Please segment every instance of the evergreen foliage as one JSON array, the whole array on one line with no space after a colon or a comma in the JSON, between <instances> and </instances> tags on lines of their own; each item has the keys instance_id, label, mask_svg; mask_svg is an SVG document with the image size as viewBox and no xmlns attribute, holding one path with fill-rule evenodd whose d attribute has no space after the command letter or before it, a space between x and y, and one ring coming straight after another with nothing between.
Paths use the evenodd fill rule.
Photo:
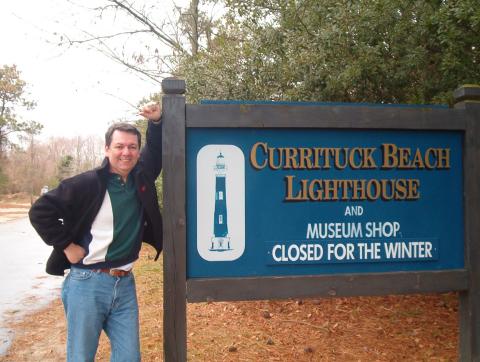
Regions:
<instances>
[{"instance_id":1,"label":"evergreen foliage","mask_svg":"<svg viewBox=\"0 0 480 362\"><path fill-rule=\"evenodd\" d=\"M477 0L454 1L450 0L422 1L398 0L374 1L300 0L226 0L227 13L213 40L196 54L178 54L177 74L187 80L189 102L195 102L201 99L233 99L246 100L259 99L301 101L327 101L393 103L451 103L451 92L463 83L480 83L480 13Z\"/></svg>"}]
</instances>

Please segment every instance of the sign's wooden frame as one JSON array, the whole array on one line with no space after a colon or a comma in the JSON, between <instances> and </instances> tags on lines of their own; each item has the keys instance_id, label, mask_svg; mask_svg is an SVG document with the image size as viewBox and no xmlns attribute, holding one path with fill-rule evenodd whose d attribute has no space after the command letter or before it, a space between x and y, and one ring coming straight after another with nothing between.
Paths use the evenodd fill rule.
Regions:
<instances>
[{"instance_id":1,"label":"sign's wooden frame","mask_svg":"<svg viewBox=\"0 0 480 362\"><path fill-rule=\"evenodd\" d=\"M185 81L169 78L163 81L163 142L164 242L164 361L186 361L186 302L346 296L402 294L456 291L460 293L460 361L480 361L480 87L472 86L459 88L454 94L457 103L453 109L407 107L335 106L312 106L257 104L215 104L189 105L185 103ZM392 130L433 130L458 131L463 132L465 233L465 268L457 270L381 273L270 277L186 279L186 162L185 157L187 128L316 128Z\"/></svg>"}]
</instances>

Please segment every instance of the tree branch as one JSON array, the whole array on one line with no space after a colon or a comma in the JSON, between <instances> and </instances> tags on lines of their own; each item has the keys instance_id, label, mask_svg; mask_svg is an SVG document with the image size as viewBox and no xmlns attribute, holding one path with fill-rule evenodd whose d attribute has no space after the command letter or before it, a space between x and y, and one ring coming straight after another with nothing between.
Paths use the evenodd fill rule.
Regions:
<instances>
[{"instance_id":1,"label":"tree branch","mask_svg":"<svg viewBox=\"0 0 480 362\"><path fill-rule=\"evenodd\" d=\"M6 106L6 99L3 98L2 100L2 104L1 108L0 117L3 118L5 112Z\"/></svg>"},{"instance_id":2,"label":"tree branch","mask_svg":"<svg viewBox=\"0 0 480 362\"><path fill-rule=\"evenodd\" d=\"M167 35L163 33L163 31L150 21L147 17L136 10L130 4L129 6L125 5L123 1L119 0L108 0L115 4L122 9L134 17L138 21L149 28L151 32L155 34L155 35L173 48L183 53L188 53L180 44L172 39Z\"/></svg>"},{"instance_id":3,"label":"tree branch","mask_svg":"<svg viewBox=\"0 0 480 362\"><path fill-rule=\"evenodd\" d=\"M125 35L131 35L139 33L150 33L150 31L148 30L135 30L137 31L122 32L114 34L101 36L93 36L87 39L79 40L72 40L67 37L68 42L70 45L87 43L92 41L96 41L105 39L109 39L120 36ZM62 45L61 42L60 45Z\"/></svg>"},{"instance_id":4,"label":"tree branch","mask_svg":"<svg viewBox=\"0 0 480 362\"><path fill-rule=\"evenodd\" d=\"M127 67L128 68L140 73L157 83L161 83L161 79L156 78L155 76L151 74L146 70L140 68L128 62L123 59L104 42L100 39L97 40L103 48L93 46L95 49L108 57L113 60ZM90 33L84 32L89 36L93 37ZM157 75L160 76L161 72Z\"/></svg>"}]
</instances>

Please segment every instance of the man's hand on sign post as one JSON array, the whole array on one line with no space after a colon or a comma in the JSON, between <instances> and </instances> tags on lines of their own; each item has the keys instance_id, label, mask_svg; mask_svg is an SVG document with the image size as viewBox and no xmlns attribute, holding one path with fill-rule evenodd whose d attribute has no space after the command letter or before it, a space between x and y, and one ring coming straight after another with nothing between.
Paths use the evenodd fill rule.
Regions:
<instances>
[{"instance_id":1,"label":"man's hand on sign post","mask_svg":"<svg viewBox=\"0 0 480 362\"><path fill-rule=\"evenodd\" d=\"M150 102L146 104L140 109L139 110L139 115L140 115L146 118L155 122L159 121L161 117L161 105L157 103L153 102Z\"/></svg>"}]
</instances>

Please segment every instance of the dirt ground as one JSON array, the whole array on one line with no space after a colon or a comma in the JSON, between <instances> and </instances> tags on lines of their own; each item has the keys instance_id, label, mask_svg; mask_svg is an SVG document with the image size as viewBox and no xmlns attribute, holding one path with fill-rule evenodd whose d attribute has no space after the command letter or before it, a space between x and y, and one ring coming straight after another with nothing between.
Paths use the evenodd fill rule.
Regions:
<instances>
[{"instance_id":1,"label":"dirt ground","mask_svg":"<svg viewBox=\"0 0 480 362\"><path fill-rule=\"evenodd\" d=\"M27 195L23 194L14 194L12 195L4 196L0 197L0 222L5 222L26 216L31 205L30 203L30 199Z\"/></svg>"},{"instance_id":2,"label":"dirt ground","mask_svg":"<svg viewBox=\"0 0 480 362\"><path fill-rule=\"evenodd\" d=\"M447 294L369 297L272 301L196 303L187 305L188 361L456 361L458 357L458 296L454 293ZM8 352L0 361L65 361L65 324L61 302L56 299L52 304L42 310L26 316L23 320L11 323L10 327L15 331L15 338ZM163 361L162 298L162 263L153 261L154 251L145 247L135 267L140 309L141 340L143 361ZM97 361L109 361L108 339L102 334Z\"/></svg>"}]
</instances>

